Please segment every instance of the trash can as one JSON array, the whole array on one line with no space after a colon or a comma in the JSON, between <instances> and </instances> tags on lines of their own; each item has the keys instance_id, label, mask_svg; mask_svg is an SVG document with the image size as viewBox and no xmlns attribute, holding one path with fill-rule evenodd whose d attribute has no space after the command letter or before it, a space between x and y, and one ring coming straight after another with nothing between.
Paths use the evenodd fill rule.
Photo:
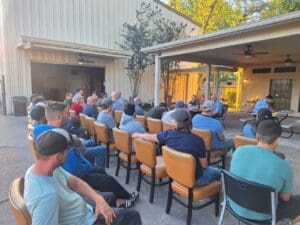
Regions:
<instances>
[{"instance_id":1,"label":"trash can","mask_svg":"<svg viewBox=\"0 0 300 225\"><path fill-rule=\"evenodd\" d=\"M27 114L27 98L24 96L13 96L13 102L14 116L26 116Z\"/></svg>"}]
</instances>

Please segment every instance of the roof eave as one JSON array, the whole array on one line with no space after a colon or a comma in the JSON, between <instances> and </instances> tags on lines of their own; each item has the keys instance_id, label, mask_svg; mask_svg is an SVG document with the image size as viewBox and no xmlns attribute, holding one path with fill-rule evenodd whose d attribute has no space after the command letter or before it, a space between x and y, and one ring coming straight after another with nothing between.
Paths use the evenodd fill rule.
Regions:
<instances>
[{"instance_id":1,"label":"roof eave","mask_svg":"<svg viewBox=\"0 0 300 225\"><path fill-rule=\"evenodd\" d=\"M261 29L265 27L275 26L281 23L286 23L291 22L296 20L300 20L300 11L294 12L269 18L258 22L249 23L232 28L228 28L213 32L202 35L197 36L190 38L178 40L161 44L144 48L141 50L145 53L159 53L165 50L172 49L170 48L178 47L195 44L210 40L224 38L224 37L233 36L242 33L249 32Z\"/></svg>"}]
</instances>

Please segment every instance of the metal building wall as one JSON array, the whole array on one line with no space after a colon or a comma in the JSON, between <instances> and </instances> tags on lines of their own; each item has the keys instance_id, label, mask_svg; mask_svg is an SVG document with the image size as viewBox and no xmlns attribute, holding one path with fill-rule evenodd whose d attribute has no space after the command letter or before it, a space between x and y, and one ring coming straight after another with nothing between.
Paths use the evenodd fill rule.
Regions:
<instances>
[{"instance_id":1,"label":"metal building wall","mask_svg":"<svg viewBox=\"0 0 300 225\"><path fill-rule=\"evenodd\" d=\"M54 63L67 64L77 63L74 55L57 52L54 53L43 50L37 51L25 50L21 48L17 48L17 44L21 36L26 36L95 46L112 49L118 49L116 42L120 42L120 35L122 28L122 24L125 22L131 23L135 21L135 12L140 6L141 2L146 0L8 0L0 0L0 4L2 11L0 17L0 72L5 75L8 112L12 113L11 104L11 97L18 95L30 96L31 92L31 68L30 64L31 60ZM105 66L106 85L107 92L117 89L122 90L124 97L129 97L131 90L131 86L125 70L126 64L125 60L113 60L101 59L98 66ZM153 77L149 68L143 79L143 84L141 88L141 96L147 100L153 99ZM198 29L196 25L152 0L149 0L153 6L162 9L163 14L168 18L187 23L191 28L195 28L193 35L198 34Z\"/></svg>"}]
</instances>

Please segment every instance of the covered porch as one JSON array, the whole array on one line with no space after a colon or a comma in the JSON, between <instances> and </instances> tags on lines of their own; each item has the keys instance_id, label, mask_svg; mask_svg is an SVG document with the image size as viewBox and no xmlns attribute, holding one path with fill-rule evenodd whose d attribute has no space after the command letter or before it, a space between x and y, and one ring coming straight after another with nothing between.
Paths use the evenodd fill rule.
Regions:
<instances>
[{"instance_id":1,"label":"covered porch","mask_svg":"<svg viewBox=\"0 0 300 225\"><path fill-rule=\"evenodd\" d=\"M161 60L167 59L203 63L207 65L206 76L206 80L210 80L211 76L212 66L218 65L227 66L233 68L243 68L244 73L239 82L242 87L241 110L247 111L248 104L271 93L275 99L275 103L278 109L283 109L290 110L296 115L300 115L300 70L300 13L299 11L256 22L205 34L200 36L171 42L149 47L142 50L147 53L155 54L155 104L158 104L160 99L160 66ZM205 82L205 94L208 99L210 97L209 82Z\"/></svg>"}]
</instances>

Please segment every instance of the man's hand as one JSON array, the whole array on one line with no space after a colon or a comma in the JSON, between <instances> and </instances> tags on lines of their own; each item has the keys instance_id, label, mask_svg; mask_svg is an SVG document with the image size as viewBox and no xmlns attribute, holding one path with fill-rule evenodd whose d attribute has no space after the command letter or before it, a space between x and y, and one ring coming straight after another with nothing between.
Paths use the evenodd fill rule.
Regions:
<instances>
[{"instance_id":1,"label":"man's hand","mask_svg":"<svg viewBox=\"0 0 300 225\"><path fill-rule=\"evenodd\" d=\"M95 212L95 221L100 213L101 214L102 214L105 220L105 224L108 225L112 224L114 219L116 216L114 212L102 197L98 196L101 197L94 203L96 203Z\"/></svg>"},{"instance_id":2,"label":"man's hand","mask_svg":"<svg viewBox=\"0 0 300 225\"><path fill-rule=\"evenodd\" d=\"M132 137L135 138L139 138L140 137L139 133L136 133L136 132L132 134Z\"/></svg>"}]
</instances>

